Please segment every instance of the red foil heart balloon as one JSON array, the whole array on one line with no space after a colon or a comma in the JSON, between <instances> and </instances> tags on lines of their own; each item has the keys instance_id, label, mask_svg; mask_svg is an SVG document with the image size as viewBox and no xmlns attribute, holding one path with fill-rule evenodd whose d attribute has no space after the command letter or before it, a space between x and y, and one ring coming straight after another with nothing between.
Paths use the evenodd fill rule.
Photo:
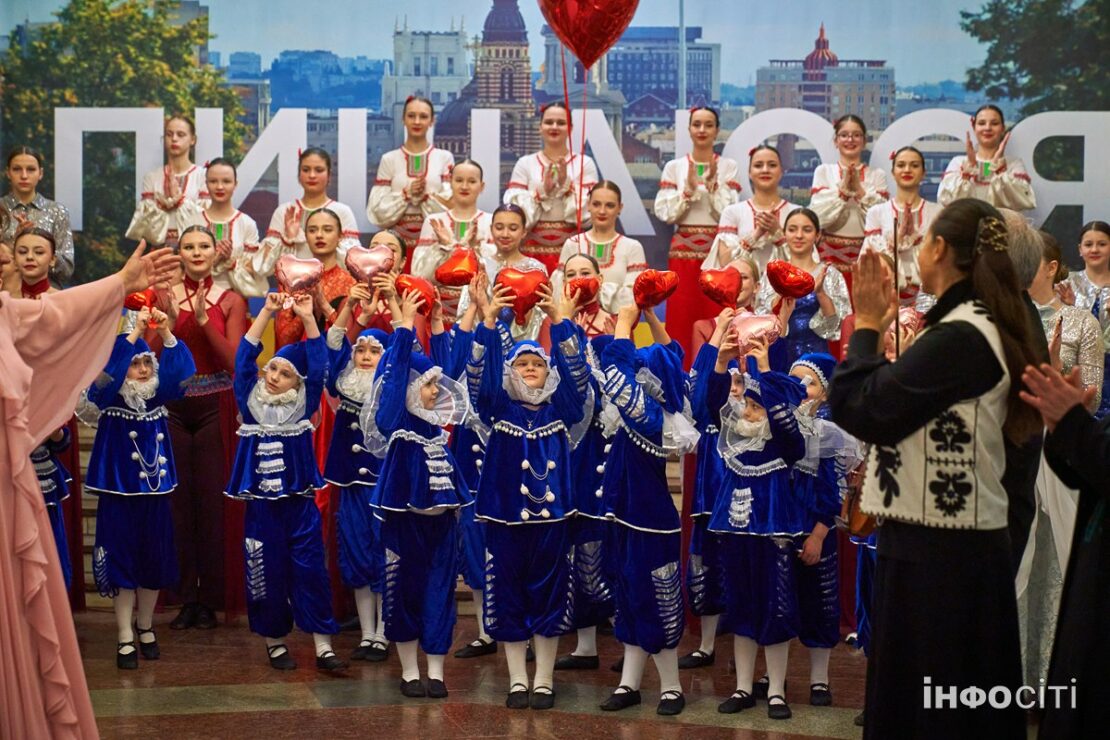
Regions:
<instances>
[{"instance_id":1,"label":"red foil heart balloon","mask_svg":"<svg viewBox=\"0 0 1110 740\"><path fill-rule=\"evenodd\" d=\"M495 281L495 285L508 287L514 296L512 307L517 324L522 326L526 324L528 313L541 299L538 289L542 286L550 284L547 277L542 271L536 270L521 271L514 268L504 268L499 272Z\"/></svg>"},{"instance_id":2,"label":"red foil heart balloon","mask_svg":"<svg viewBox=\"0 0 1110 740\"><path fill-rule=\"evenodd\" d=\"M589 68L619 39L629 25L638 6L638 0L539 0L539 6L545 18L556 34L585 67Z\"/></svg>"},{"instance_id":3,"label":"red foil heart balloon","mask_svg":"<svg viewBox=\"0 0 1110 740\"><path fill-rule=\"evenodd\" d=\"M780 295L784 297L798 299L812 293L815 287L814 277L807 272L783 260L775 260L768 263L766 269L766 275L773 289Z\"/></svg>"},{"instance_id":4,"label":"red foil heart balloon","mask_svg":"<svg viewBox=\"0 0 1110 740\"><path fill-rule=\"evenodd\" d=\"M600 288L600 278L596 276L582 277L570 279L567 284L567 293L572 297L577 290L579 295L578 302L578 306L585 306L593 303L597 296Z\"/></svg>"},{"instance_id":5,"label":"red foil heart balloon","mask_svg":"<svg viewBox=\"0 0 1110 740\"><path fill-rule=\"evenodd\" d=\"M659 271L651 269L647 269L636 278L633 288L634 299L637 306L642 309L651 308L659 305L674 293L677 289L679 279L677 273L670 271Z\"/></svg>"},{"instance_id":6,"label":"red foil heart balloon","mask_svg":"<svg viewBox=\"0 0 1110 740\"><path fill-rule=\"evenodd\" d=\"M281 291L293 295L303 294L312 292L318 284L323 272L323 265L318 259L312 258L303 259L290 255L284 255L277 260L275 271L275 276Z\"/></svg>"},{"instance_id":7,"label":"red foil heart balloon","mask_svg":"<svg viewBox=\"0 0 1110 740\"><path fill-rule=\"evenodd\" d=\"M769 345L780 337L780 326L778 317L767 314L756 314L744 311L735 316L730 323L731 328L736 331L738 342L738 353L742 356L752 349L753 341L765 339Z\"/></svg>"},{"instance_id":8,"label":"red foil heart balloon","mask_svg":"<svg viewBox=\"0 0 1110 740\"><path fill-rule=\"evenodd\" d=\"M345 258L345 265L347 270L356 280L369 286L373 278L379 274L389 272L393 269L395 261L395 254L389 246L380 244L368 248L360 246L351 247L348 251Z\"/></svg>"},{"instance_id":9,"label":"red foil heart balloon","mask_svg":"<svg viewBox=\"0 0 1110 740\"><path fill-rule=\"evenodd\" d=\"M728 267L720 270L703 270L699 276L698 283L701 290L708 298L724 308L735 308L741 288L742 280L741 274L736 268Z\"/></svg>"},{"instance_id":10,"label":"red foil heart balloon","mask_svg":"<svg viewBox=\"0 0 1110 740\"><path fill-rule=\"evenodd\" d=\"M436 281L443 285L453 287L460 287L468 285L474 278L479 268L478 259L473 249L465 247L457 247L435 271L434 276Z\"/></svg>"},{"instance_id":11,"label":"red foil heart balloon","mask_svg":"<svg viewBox=\"0 0 1110 740\"><path fill-rule=\"evenodd\" d=\"M429 316L437 297L436 289L430 282L423 278L403 273L396 278L396 289L399 296L404 296L406 292L415 291L425 300L418 310L418 314Z\"/></svg>"},{"instance_id":12,"label":"red foil heart balloon","mask_svg":"<svg viewBox=\"0 0 1110 740\"><path fill-rule=\"evenodd\" d=\"M126 295L124 307L129 310L136 311L140 310L144 307L154 307L157 302L156 291L152 288Z\"/></svg>"}]
</instances>

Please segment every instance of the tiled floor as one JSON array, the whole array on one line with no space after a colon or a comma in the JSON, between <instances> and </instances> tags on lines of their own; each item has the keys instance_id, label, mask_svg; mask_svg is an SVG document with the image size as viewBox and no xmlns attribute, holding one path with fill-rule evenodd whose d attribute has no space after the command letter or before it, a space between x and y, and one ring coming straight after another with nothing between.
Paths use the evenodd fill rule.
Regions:
<instances>
[{"instance_id":1,"label":"tiled floor","mask_svg":"<svg viewBox=\"0 0 1110 740\"><path fill-rule=\"evenodd\" d=\"M261 638L251 634L243 623L210 631L173 632L166 625L172 614L155 616L163 659L154 662L142 661L139 671L116 670L114 619L110 613L91 611L75 616L90 688L102 735L107 738L252 738L256 740L318 737L323 740L372 736L385 739L507 737L639 740L643 738L858 738L861 731L852 724L863 702L864 658L843 644L834 650L830 677L836 706L818 709L808 705L808 654L795 642L789 662L788 695L795 717L787 721L768 720L765 703L736 715L719 715L716 705L734 689L733 676L726 672L732 643L728 637L717 638L718 661L712 668L681 672L688 703L681 716L666 719L655 714L658 684L651 661L644 676L644 704L618 713L603 713L596 707L616 685L618 676L607 668L621 653L612 636L600 636L602 670L556 673L557 708L549 712L515 711L503 707L508 677L502 654L471 660L447 659L446 682L451 694L447 700L403 699L398 690L400 669L394 653L385 664L358 663L342 678L316 672L309 635L291 635L290 644L301 669L282 673L268 668ZM456 632L456 649L474 636L473 616L462 616ZM345 632L337 638L337 650L346 655L357 643L357 632ZM682 654L696 646L695 637L688 635L679 650ZM561 654L573 648L573 636L561 639Z\"/></svg>"}]
</instances>

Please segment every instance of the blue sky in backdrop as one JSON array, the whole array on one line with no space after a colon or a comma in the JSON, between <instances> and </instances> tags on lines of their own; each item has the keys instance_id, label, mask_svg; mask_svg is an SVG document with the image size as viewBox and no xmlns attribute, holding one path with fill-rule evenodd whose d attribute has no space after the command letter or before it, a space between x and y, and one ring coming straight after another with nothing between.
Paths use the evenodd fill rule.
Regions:
<instances>
[{"instance_id":1,"label":"blue sky in backdrop","mask_svg":"<svg viewBox=\"0 0 1110 740\"><path fill-rule=\"evenodd\" d=\"M905 3L888 0L782 0L774 3L739 0L686 0L686 23L703 27L703 39L722 44L722 81L739 85L754 84L755 70L772 58L801 58L811 49L820 23L824 21L833 51L843 58L885 58L896 70L897 84L907 85L951 79L963 82L967 68L981 64L985 50L959 28L959 10L980 8L983 3L952 0L933 0L927 3ZM226 59L232 51L253 51L262 54L264 68L284 49L327 49L341 56L364 55L373 58L391 58L394 21L402 22L407 12L409 28L423 30L449 30L452 14L472 34L479 32L492 0L423 0L409 3L361 0L208 0L211 30L217 37L209 45ZM3 0L0 4L0 28L4 34L22 20L45 21L65 3L61 0ZM641 0L632 25L678 25L678 0ZM532 46L533 67L542 59L542 39L538 31L544 21L535 0L519 0Z\"/></svg>"}]
</instances>

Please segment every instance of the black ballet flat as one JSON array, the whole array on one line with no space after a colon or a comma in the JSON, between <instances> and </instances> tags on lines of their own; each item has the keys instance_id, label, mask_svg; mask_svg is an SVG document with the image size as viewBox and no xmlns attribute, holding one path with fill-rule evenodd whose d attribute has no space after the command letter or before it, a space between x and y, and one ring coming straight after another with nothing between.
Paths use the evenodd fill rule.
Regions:
<instances>
[{"instance_id":1,"label":"black ballet flat","mask_svg":"<svg viewBox=\"0 0 1110 740\"><path fill-rule=\"evenodd\" d=\"M623 673L624 658L622 657L615 662L610 666L610 671L617 673Z\"/></svg>"},{"instance_id":2,"label":"black ballet flat","mask_svg":"<svg viewBox=\"0 0 1110 740\"><path fill-rule=\"evenodd\" d=\"M117 644L117 668L123 670L135 670L139 667L138 652L134 647L134 642L121 642ZM127 647L132 647L131 651L127 653L121 651Z\"/></svg>"},{"instance_id":3,"label":"black ballet flat","mask_svg":"<svg viewBox=\"0 0 1110 740\"><path fill-rule=\"evenodd\" d=\"M555 703L555 693L550 687L537 687L533 689L531 697L530 705L533 710L548 710L553 708Z\"/></svg>"},{"instance_id":4,"label":"black ballet flat","mask_svg":"<svg viewBox=\"0 0 1110 740\"><path fill-rule=\"evenodd\" d=\"M656 713L661 716L674 716L681 713L685 707L685 699L683 694L679 691L664 691L657 706Z\"/></svg>"},{"instance_id":5,"label":"black ballet flat","mask_svg":"<svg viewBox=\"0 0 1110 740\"><path fill-rule=\"evenodd\" d=\"M290 654L285 644L276 644L266 648L270 664L273 669L287 671L297 669L297 664Z\"/></svg>"},{"instance_id":6,"label":"black ballet flat","mask_svg":"<svg viewBox=\"0 0 1110 740\"><path fill-rule=\"evenodd\" d=\"M348 663L339 658L333 650L326 650L323 654L316 656L316 669L332 672L341 671L348 668Z\"/></svg>"},{"instance_id":7,"label":"black ballet flat","mask_svg":"<svg viewBox=\"0 0 1110 740\"><path fill-rule=\"evenodd\" d=\"M529 706L529 691L526 685L519 683L514 683L510 688L505 704L508 709L527 709Z\"/></svg>"},{"instance_id":8,"label":"black ballet flat","mask_svg":"<svg viewBox=\"0 0 1110 740\"><path fill-rule=\"evenodd\" d=\"M365 660L369 662L384 662L388 657L389 653L387 644L380 641L373 641L369 649Z\"/></svg>"},{"instance_id":9,"label":"black ballet flat","mask_svg":"<svg viewBox=\"0 0 1110 740\"><path fill-rule=\"evenodd\" d=\"M182 606L178 614L169 624L169 628L173 630L183 630L194 626L197 620L199 604L192 602Z\"/></svg>"},{"instance_id":10,"label":"black ballet flat","mask_svg":"<svg viewBox=\"0 0 1110 740\"><path fill-rule=\"evenodd\" d=\"M440 699L448 697L448 690L443 680L437 679L429 679L427 685L427 698Z\"/></svg>"},{"instance_id":11,"label":"black ballet flat","mask_svg":"<svg viewBox=\"0 0 1110 740\"><path fill-rule=\"evenodd\" d=\"M403 696L410 698L422 698L428 696L424 684L418 679L407 681L402 679L400 683L400 690Z\"/></svg>"},{"instance_id":12,"label":"black ballet flat","mask_svg":"<svg viewBox=\"0 0 1110 740\"><path fill-rule=\"evenodd\" d=\"M681 657L678 661L678 667L681 669L693 669L711 666L715 664L715 653L711 652L707 653L699 649Z\"/></svg>"},{"instance_id":13,"label":"black ballet flat","mask_svg":"<svg viewBox=\"0 0 1110 740\"><path fill-rule=\"evenodd\" d=\"M160 657L160 649L156 638L151 643L143 642L141 638L143 634L155 634L153 628L149 629L138 628L137 625L133 628L139 637L138 642L139 651L144 659L151 660L158 660Z\"/></svg>"},{"instance_id":14,"label":"black ballet flat","mask_svg":"<svg viewBox=\"0 0 1110 740\"><path fill-rule=\"evenodd\" d=\"M599 656L580 656L571 654L559 657L554 665L554 670L596 670L600 668Z\"/></svg>"},{"instance_id":15,"label":"black ballet flat","mask_svg":"<svg viewBox=\"0 0 1110 740\"><path fill-rule=\"evenodd\" d=\"M789 706L786 702L784 696L775 694L768 697L768 718L776 720L783 720L792 718L792 712ZM781 700L781 703L772 703L776 699Z\"/></svg>"},{"instance_id":16,"label":"black ballet flat","mask_svg":"<svg viewBox=\"0 0 1110 740\"><path fill-rule=\"evenodd\" d=\"M454 653L454 658L465 659L474 658L497 654L497 643L494 641L487 642L480 639L476 639Z\"/></svg>"},{"instance_id":17,"label":"black ballet flat","mask_svg":"<svg viewBox=\"0 0 1110 740\"><path fill-rule=\"evenodd\" d=\"M815 683L810 686L810 704L813 706L830 706L834 703L829 686L823 683Z\"/></svg>"},{"instance_id":18,"label":"black ballet flat","mask_svg":"<svg viewBox=\"0 0 1110 740\"><path fill-rule=\"evenodd\" d=\"M628 687L623 685L618 687L618 691L613 692L608 699L600 705L600 709L604 711L618 711L641 704L641 695L639 690L632 690ZM626 689L623 692L619 689Z\"/></svg>"},{"instance_id":19,"label":"black ballet flat","mask_svg":"<svg viewBox=\"0 0 1110 740\"><path fill-rule=\"evenodd\" d=\"M718 706L718 712L724 714L733 714L755 707L756 701L754 697L746 691L738 690Z\"/></svg>"}]
</instances>

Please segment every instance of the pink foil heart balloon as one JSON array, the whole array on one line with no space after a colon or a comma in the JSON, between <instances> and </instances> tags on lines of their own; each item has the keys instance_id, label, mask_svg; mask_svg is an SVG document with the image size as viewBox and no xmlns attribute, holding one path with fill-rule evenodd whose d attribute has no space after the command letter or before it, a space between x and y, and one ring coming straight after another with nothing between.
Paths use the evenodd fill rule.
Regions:
<instances>
[{"instance_id":1,"label":"pink foil heart balloon","mask_svg":"<svg viewBox=\"0 0 1110 740\"><path fill-rule=\"evenodd\" d=\"M379 274L389 272L393 269L395 261L395 254L389 246L380 244L368 248L360 246L351 247L348 251L345 258L345 265L347 270L356 280L369 286L373 278Z\"/></svg>"},{"instance_id":2,"label":"pink foil heart balloon","mask_svg":"<svg viewBox=\"0 0 1110 740\"><path fill-rule=\"evenodd\" d=\"M731 328L736 331L738 342L738 353L742 356L751 350L755 340L765 339L769 345L780 337L780 324L777 316L765 314L754 314L746 311L738 314L731 320Z\"/></svg>"},{"instance_id":3,"label":"pink foil heart balloon","mask_svg":"<svg viewBox=\"0 0 1110 740\"><path fill-rule=\"evenodd\" d=\"M275 275L281 291L293 295L311 293L319 282L323 272L323 265L318 259L312 258L303 259L290 255L284 255L277 260L275 271Z\"/></svg>"}]
</instances>

